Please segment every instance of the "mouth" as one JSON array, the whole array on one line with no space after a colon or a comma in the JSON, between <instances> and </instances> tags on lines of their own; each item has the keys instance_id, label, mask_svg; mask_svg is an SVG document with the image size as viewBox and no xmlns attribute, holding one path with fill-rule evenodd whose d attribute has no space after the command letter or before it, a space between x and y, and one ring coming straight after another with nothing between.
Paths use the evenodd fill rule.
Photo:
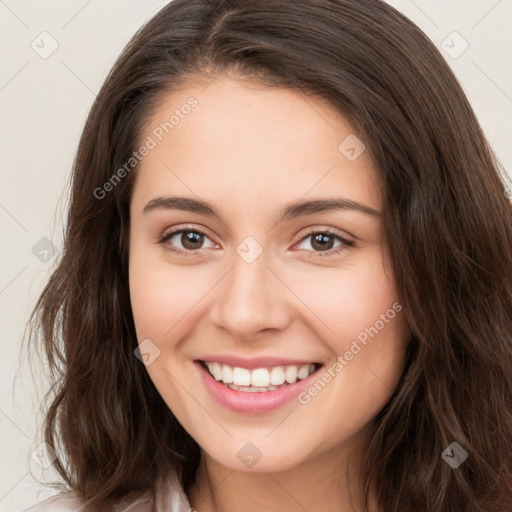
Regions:
<instances>
[{"instance_id":1,"label":"mouth","mask_svg":"<svg viewBox=\"0 0 512 512\"><path fill-rule=\"evenodd\" d=\"M194 364L205 387L212 398L220 405L232 411L244 414L257 415L274 411L297 398L317 377L318 373L324 365L316 362L266 367L246 368L239 366L232 366L215 361L195 360Z\"/></svg>"},{"instance_id":2,"label":"mouth","mask_svg":"<svg viewBox=\"0 0 512 512\"><path fill-rule=\"evenodd\" d=\"M321 367L322 363L311 363L299 365L280 365L276 366L251 369L224 364L214 361L205 361L197 360L210 375L214 379L225 386L236 391L252 393L259 392L267 392L271 391L292 385L307 378Z\"/></svg>"}]
</instances>

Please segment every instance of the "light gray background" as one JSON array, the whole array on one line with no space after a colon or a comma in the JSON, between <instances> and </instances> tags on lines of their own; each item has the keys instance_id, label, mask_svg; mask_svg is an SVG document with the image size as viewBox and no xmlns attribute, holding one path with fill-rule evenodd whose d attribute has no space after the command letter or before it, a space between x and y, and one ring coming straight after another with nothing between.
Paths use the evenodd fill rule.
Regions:
<instances>
[{"instance_id":1,"label":"light gray background","mask_svg":"<svg viewBox=\"0 0 512 512\"><path fill-rule=\"evenodd\" d=\"M168 1L160 0L50 0L46 1L0 0L0 35L2 62L0 71L1 145L0 227L2 231L2 246L0 267L1 382L0 403L0 512L22 510L56 492L35 482L28 470L40 478L54 478L51 467L45 471L30 456L42 440L36 430L37 408L45 386L34 386L28 366L18 359L22 335L30 311L62 247L63 208L67 200L66 186L80 133L93 100L115 59L134 32ZM492 145L506 170L511 174L512 76L511 63L512 35L512 0L390 0L389 2L419 25L440 49L461 82ZM18 378L14 386L14 377L18 370ZM58 45L50 56L52 45Z\"/></svg>"}]
</instances>

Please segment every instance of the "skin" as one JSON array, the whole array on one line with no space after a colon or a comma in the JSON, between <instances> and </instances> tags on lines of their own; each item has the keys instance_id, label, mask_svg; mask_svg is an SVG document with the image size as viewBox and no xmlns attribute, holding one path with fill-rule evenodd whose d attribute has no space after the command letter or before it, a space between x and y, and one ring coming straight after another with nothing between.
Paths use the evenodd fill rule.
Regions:
<instances>
[{"instance_id":1,"label":"skin","mask_svg":"<svg viewBox=\"0 0 512 512\"><path fill-rule=\"evenodd\" d=\"M356 130L326 102L289 89L267 87L223 74L207 85L194 79L165 96L143 130L143 139L192 96L199 102L141 161L130 207L130 293L138 341L150 339L161 353L145 368L166 403L203 451L195 484L186 490L192 507L199 512L212 511L214 498L220 511L360 511L360 491L357 481L360 462L369 438L370 423L392 395L402 371L410 332L403 310L395 315L310 402L304 406L294 399L279 409L262 414L243 414L224 408L208 393L192 361L208 353L233 354L248 358L260 356L294 357L331 366L365 328L373 326L399 299L386 247L383 243L381 217L354 210L325 211L277 222L277 215L286 203L302 199L343 197L380 211L383 199L368 149L352 162L338 150L339 143ZM210 201L220 213L221 220L198 213L164 208L142 212L153 197L179 195ZM236 248L248 235L256 239L264 252L250 264L236 253ZM207 236L193 246L179 234L161 245L160 237L186 226L206 231ZM236 453L249 441L263 454L251 469L243 465ZM328 230L356 244L335 252L343 243L336 238L322 250L313 234ZM190 251L188 256L172 253L167 246ZM380 510L372 493L371 510ZM208 491L207 476L213 484L213 492Z\"/></svg>"}]
</instances>

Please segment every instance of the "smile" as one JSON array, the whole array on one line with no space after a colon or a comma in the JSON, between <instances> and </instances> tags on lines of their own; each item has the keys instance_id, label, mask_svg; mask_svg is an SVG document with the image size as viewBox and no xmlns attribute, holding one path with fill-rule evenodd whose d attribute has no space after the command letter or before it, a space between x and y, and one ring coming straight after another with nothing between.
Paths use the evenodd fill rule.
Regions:
<instances>
[{"instance_id":1,"label":"smile","mask_svg":"<svg viewBox=\"0 0 512 512\"><path fill-rule=\"evenodd\" d=\"M204 366L208 369L209 373L218 381L237 391L250 392L263 392L272 390L295 383L306 378L317 369L317 365L313 363L302 365L294 365L257 368L252 370L241 367L234 367L229 365L216 362L203 361Z\"/></svg>"},{"instance_id":2,"label":"smile","mask_svg":"<svg viewBox=\"0 0 512 512\"><path fill-rule=\"evenodd\" d=\"M323 364L319 363L303 363L295 365L284 365L255 367L251 369L240 366L233 366L215 361L194 360L194 364L209 395L220 405L235 412L255 415L273 411L280 408L294 399L312 383Z\"/></svg>"}]
</instances>

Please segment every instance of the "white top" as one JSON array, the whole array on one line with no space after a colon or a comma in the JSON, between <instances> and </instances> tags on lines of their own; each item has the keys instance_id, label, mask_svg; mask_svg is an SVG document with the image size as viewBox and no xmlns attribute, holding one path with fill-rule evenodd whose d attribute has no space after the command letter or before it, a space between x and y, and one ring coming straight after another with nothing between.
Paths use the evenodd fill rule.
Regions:
<instances>
[{"instance_id":1,"label":"white top","mask_svg":"<svg viewBox=\"0 0 512 512\"><path fill-rule=\"evenodd\" d=\"M48 498L25 511L26 512L88 512L89 508L84 501L79 498L72 492L64 492ZM131 505L123 507L121 506L115 510L121 512L150 512L152 503L151 498L141 498ZM188 508L183 511L188 512Z\"/></svg>"},{"instance_id":2,"label":"white top","mask_svg":"<svg viewBox=\"0 0 512 512\"><path fill-rule=\"evenodd\" d=\"M163 491L157 496L155 500L152 496L146 495L130 503L124 502L119 504L115 507L116 512L191 512L195 509L191 508L189 501L175 473L173 473L167 482ZM47 499L24 511L25 512L89 512L89 508L86 503L82 500L72 491L60 493Z\"/></svg>"}]
</instances>

